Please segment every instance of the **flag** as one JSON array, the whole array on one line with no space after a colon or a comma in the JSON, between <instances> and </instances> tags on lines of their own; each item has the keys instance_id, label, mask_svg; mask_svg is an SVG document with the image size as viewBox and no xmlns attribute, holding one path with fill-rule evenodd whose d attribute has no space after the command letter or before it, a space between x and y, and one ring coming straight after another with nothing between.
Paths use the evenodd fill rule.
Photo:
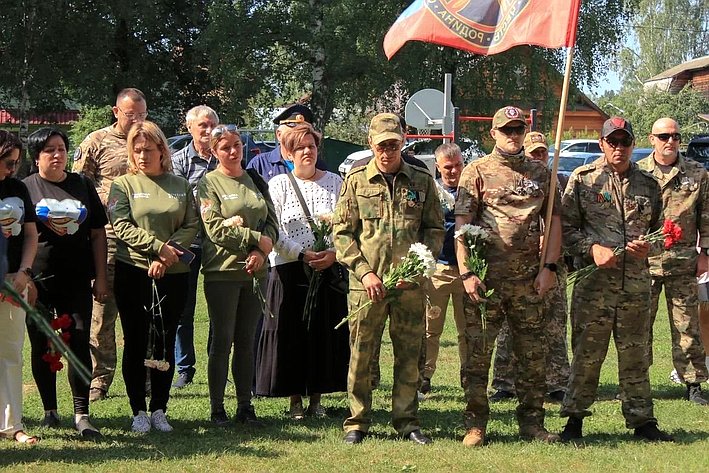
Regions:
<instances>
[{"instance_id":1,"label":"flag","mask_svg":"<svg viewBox=\"0 0 709 473\"><path fill-rule=\"evenodd\" d=\"M415 40L447 46L483 55L497 54L517 45L535 45L550 48L575 45L578 16L581 0L415 0L399 17L384 37L384 52L389 59L408 41Z\"/></svg>"}]
</instances>

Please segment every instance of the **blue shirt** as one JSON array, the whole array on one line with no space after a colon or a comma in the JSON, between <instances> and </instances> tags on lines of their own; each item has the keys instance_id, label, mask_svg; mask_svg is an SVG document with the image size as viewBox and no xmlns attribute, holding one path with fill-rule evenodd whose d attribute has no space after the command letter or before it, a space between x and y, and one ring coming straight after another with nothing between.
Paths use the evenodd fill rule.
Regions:
<instances>
[{"instance_id":1,"label":"blue shirt","mask_svg":"<svg viewBox=\"0 0 709 473\"><path fill-rule=\"evenodd\" d=\"M269 152L259 154L253 158L247 163L246 168L256 170L266 182L278 175L287 173L288 169L281 155L281 148L280 143L275 149ZM328 171L327 167L323 161L318 157L316 164L317 169Z\"/></svg>"},{"instance_id":2,"label":"blue shirt","mask_svg":"<svg viewBox=\"0 0 709 473\"><path fill-rule=\"evenodd\" d=\"M438 257L438 263L457 266L457 260L455 252L454 234L455 232L455 221L454 208L444 210L444 222L445 236L443 246ZM442 188L448 191L455 199L457 196L458 188L450 188L444 185L440 179L438 181Z\"/></svg>"}]
</instances>

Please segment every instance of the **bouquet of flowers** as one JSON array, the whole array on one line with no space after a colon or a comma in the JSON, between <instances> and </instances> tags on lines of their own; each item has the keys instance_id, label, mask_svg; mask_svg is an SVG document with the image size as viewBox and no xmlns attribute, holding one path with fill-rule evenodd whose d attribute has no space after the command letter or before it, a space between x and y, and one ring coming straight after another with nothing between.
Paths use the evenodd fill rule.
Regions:
<instances>
[{"instance_id":1,"label":"bouquet of flowers","mask_svg":"<svg viewBox=\"0 0 709 473\"><path fill-rule=\"evenodd\" d=\"M152 281L152 302L150 308L145 307L146 312L151 314L149 329L148 346L144 366L162 371L167 371L170 365L166 358L166 334L164 322L161 309L161 302L164 298L159 296L154 278ZM162 336L163 344L163 349L161 359L155 359L156 343L158 336Z\"/></svg>"},{"instance_id":2,"label":"bouquet of flowers","mask_svg":"<svg viewBox=\"0 0 709 473\"><path fill-rule=\"evenodd\" d=\"M312 250L316 252L327 250L332 247L332 213L312 216L310 225L314 235L314 242ZM310 324L314 310L316 309L320 289L322 285L323 277L322 271L313 271L310 278L303 314L303 321L307 323L307 328L310 329Z\"/></svg>"},{"instance_id":3,"label":"bouquet of flowers","mask_svg":"<svg viewBox=\"0 0 709 473\"><path fill-rule=\"evenodd\" d=\"M386 290L386 296L382 302L390 301L398 297L402 290L396 287L400 282L413 284L417 284L421 278L431 278L435 271L436 267L436 260L429 249L423 243L413 243L406 254L396 267L392 262L388 271L386 271L383 277L383 284ZM355 311L345 317L337 324L336 329L353 319L358 312L373 304L371 300Z\"/></svg>"},{"instance_id":4,"label":"bouquet of flowers","mask_svg":"<svg viewBox=\"0 0 709 473\"><path fill-rule=\"evenodd\" d=\"M70 339L70 332L64 331L72 325L72 319L70 315L64 313L62 316L58 316L54 310L52 320L49 322L50 326L54 331L63 341L68 346ZM64 366L61 360L61 354L55 346L54 342L51 339L47 341L47 352L42 356L42 360L49 364L50 371L55 372L60 371Z\"/></svg>"},{"instance_id":5,"label":"bouquet of flowers","mask_svg":"<svg viewBox=\"0 0 709 473\"><path fill-rule=\"evenodd\" d=\"M640 239L647 241L651 244L662 241L665 249L669 249L682 239L682 231L681 227L670 220L664 220L662 228L644 235ZM594 264L580 269L574 272L570 273L567 279L567 286L582 280L588 277L600 268ZM617 247L613 251L614 255L619 255L625 252L625 248Z\"/></svg>"},{"instance_id":6,"label":"bouquet of flowers","mask_svg":"<svg viewBox=\"0 0 709 473\"><path fill-rule=\"evenodd\" d=\"M464 224L455 233L455 238L461 242L468 249L468 256L464 262L466 268L475 275L483 282L486 278L488 268L488 264L485 257L486 246L486 242L489 238L489 234L486 230L479 226L468 224ZM494 293L494 289L489 289L483 292L481 288L479 293L483 296L483 300L479 304L483 340L486 340L486 328L487 300L491 298Z\"/></svg>"},{"instance_id":7,"label":"bouquet of flowers","mask_svg":"<svg viewBox=\"0 0 709 473\"><path fill-rule=\"evenodd\" d=\"M273 318L274 314L270 310L268 306L262 291L261 286L257 278L255 276L253 279L253 292L258 298L262 308L262 311L266 313ZM222 221L222 226L229 228L236 228L243 227L244 221L242 217L238 215L232 216L234 217L227 218ZM242 261L238 262L246 265L246 261Z\"/></svg>"},{"instance_id":8,"label":"bouquet of flowers","mask_svg":"<svg viewBox=\"0 0 709 473\"><path fill-rule=\"evenodd\" d=\"M444 214L454 209L455 205L455 199L452 194L445 189L438 181L435 181L436 186L438 193L440 203Z\"/></svg>"}]
</instances>

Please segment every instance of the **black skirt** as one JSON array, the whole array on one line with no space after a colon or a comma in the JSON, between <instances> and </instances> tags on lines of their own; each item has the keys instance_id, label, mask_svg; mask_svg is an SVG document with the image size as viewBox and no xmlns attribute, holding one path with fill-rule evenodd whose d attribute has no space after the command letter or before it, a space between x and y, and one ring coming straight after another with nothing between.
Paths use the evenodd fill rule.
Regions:
<instances>
[{"instance_id":1,"label":"black skirt","mask_svg":"<svg viewBox=\"0 0 709 473\"><path fill-rule=\"evenodd\" d=\"M266 298L274 317L265 315L257 352L256 369L256 394L277 397L346 391L349 356L349 332L346 324L336 330L334 328L347 313L346 296L331 289L328 280L330 271L322 271L323 280L319 293L318 303L309 323L302 318L309 282L303 263L299 261L276 266L271 270Z\"/></svg>"}]
</instances>

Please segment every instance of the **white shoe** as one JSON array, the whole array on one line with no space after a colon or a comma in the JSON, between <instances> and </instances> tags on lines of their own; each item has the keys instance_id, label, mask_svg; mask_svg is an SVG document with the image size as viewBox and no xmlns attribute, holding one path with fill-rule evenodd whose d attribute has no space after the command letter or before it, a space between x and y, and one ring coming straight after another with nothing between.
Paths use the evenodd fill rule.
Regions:
<instances>
[{"instance_id":1,"label":"white shoe","mask_svg":"<svg viewBox=\"0 0 709 473\"><path fill-rule=\"evenodd\" d=\"M167 422L166 416L163 410L159 408L159 410L152 412L150 421L153 428L159 431L164 432L169 432L173 431L173 427Z\"/></svg>"},{"instance_id":2,"label":"white shoe","mask_svg":"<svg viewBox=\"0 0 709 473\"><path fill-rule=\"evenodd\" d=\"M685 384L683 380L680 377L675 369L670 373L669 378L673 383L680 384Z\"/></svg>"},{"instance_id":3,"label":"white shoe","mask_svg":"<svg viewBox=\"0 0 709 473\"><path fill-rule=\"evenodd\" d=\"M133 432L142 433L148 433L151 429L151 423L150 419L145 411L139 411L138 415L134 416L131 429Z\"/></svg>"}]
</instances>

